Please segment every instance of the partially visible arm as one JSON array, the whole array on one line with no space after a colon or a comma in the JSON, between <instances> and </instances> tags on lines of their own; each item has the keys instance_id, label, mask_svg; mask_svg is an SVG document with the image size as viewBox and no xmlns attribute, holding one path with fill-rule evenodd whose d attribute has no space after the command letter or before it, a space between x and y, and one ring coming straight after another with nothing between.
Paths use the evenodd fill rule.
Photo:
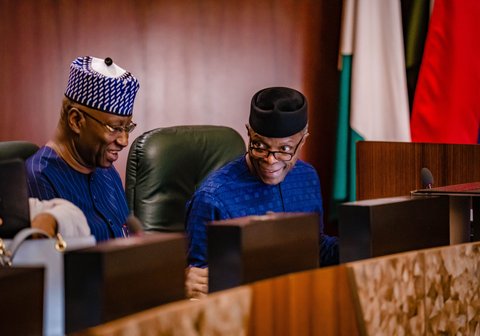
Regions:
<instances>
[{"instance_id":1,"label":"partially visible arm","mask_svg":"<svg viewBox=\"0 0 480 336\"><path fill-rule=\"evenodd\" d=\"M222 205L212 196L206 193L197 192L188 204L186 218L186 229L188 240L188 262L189 266L192 266L204 268L208 266L207 253L207 243L206 224L215 220L223 219L222 212Z\"/></svg>"},{"instance_id":2,"label":"partially visible arm","mask_svg":"<svg viewBox=\"0 0 480 336\"><path fill-rule=\"evenodd\" d=\"M34 227L40 228L46 231L53 236L58 232L65 238L70 237L80 237L90 235L90 230L85 216L81 210L72 203L66 200L57 198L51 200L43 201L33 198L29 198L31 225Z\"/></svg>"},{"instance_id":3,"label":"partially visible arm","mask_svg":"<svg viewBox=\"0 0 480 336\"><path fill-rule=\"evenodd\" d=\"M55 217L48 213L40 213L31 220L31 227L40 229L46 232L50 237L54 237L56 235L57 231L57 223Z\"/></svg>"},{"instance_id":4,"label":"partially visible arm","mask_svg":"<svg viewBox=\"0 0 480 336\"><path fill-rule=\"evenodd\" d=\"M208 268L202 268L190 266L186 268L185 277L185 285L186 297L190 299L199 299L206 296L208 292Z\"/></svg>"},{"instance_id":5,"label":"partially visible arm","mask_svg":"<svg viewBox=\"0 0 480 336\"><path fill-rule=\"evenodd\" d=\"M214 198L207 194L199 192L195 194L193 198L188 204L186 220L186 228L188 240L188 262L189 266L186 270L186 280L185 284L186 292L188 298L200 298L204 296L208 293L208 276L207 243L206 224L211 221L221 219L221 205Z\"/></svg>"},{"instance_id":6,"label":"partially visible arm","mask_svg":"<svg viewBox=\"0 0 480 336\"><path fill-rule=\"evenodd\" d=\"M42 160L42 156L36 154L43 153L48 150L46 147L42 147L35 155L26 160L25 165L27 177L28 191L30 197L34 197L42 200L56 198L54 197L59 197L55 191L51 182L45 175L43 171L39 168L43 166Z\"/></svg>"},{"instance_id":7,"label":"partially visible arm","mask_svg":"<svg viewBox=\"0 0 480 336\"><path fill-rule=\"evenodd\" d=\"M320 182L318 175L315 172L315 178L318 184L319 188L316 190L318 202L317 203L317 212L319 216L319 245L319 255L320 267L330 266L339 264L339 255L338 238L334 236L329 236L324 233L324 222L323 201L321 193Z\"/></svg>"},{"instance_id":8,"label":"partially visible arm","mask_svg":"<svg viewBox=\"0 0 480 336\"><path fill-rule=\"evenodd\" d=\"M330 266L339 264L339 253L338 238L334 236L330 236L323 234L320 238L320 267Z\"/></svg>"}]
</instances>

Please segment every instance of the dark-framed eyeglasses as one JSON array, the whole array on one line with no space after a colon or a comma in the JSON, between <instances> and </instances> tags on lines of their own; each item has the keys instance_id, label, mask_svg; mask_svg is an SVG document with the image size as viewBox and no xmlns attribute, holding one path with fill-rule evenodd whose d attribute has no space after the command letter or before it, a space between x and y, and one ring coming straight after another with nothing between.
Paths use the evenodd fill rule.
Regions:
<instances>
[{"instance_id":1,"label":"dark-framed eyeglasses","mask_svg":"<svg viewBox=\"0 0 480 336\"><path fill-rule=\"evenodd\" d=\"M267 158L272 154L276 160L281 161L290 161L296 153L300 144L303 140L305 133L295 147L294 151L292 153L280 151L271 151L263 148L259 148L252 145L252 141L250 140L249 150L252 156L256 157L257 158Z\"/></svg>"},{"instance_id":2,"label":"dark-framed eyeglasses","mask_svg":"<svg viewBox=\"0 0 480 336\"><path fill-rule=\"evenodd\" d=\"M136 123L132 122L124 126L113 126L106 123L94 117L88 113L82 110L77 108L80 112L95 121L103 126L112 134L117 135L123 133L123 132L130 133L134 130L137 125Z\"/></svg>"}]
</instances>

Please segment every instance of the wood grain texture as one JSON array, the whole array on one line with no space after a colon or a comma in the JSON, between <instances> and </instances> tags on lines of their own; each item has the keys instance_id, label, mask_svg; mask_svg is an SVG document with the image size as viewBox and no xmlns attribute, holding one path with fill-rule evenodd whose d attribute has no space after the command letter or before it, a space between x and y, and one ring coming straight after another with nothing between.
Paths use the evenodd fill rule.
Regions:
<instances>
[{"instance_id":1,"label":"wood grain texture","mask_svg":"<svg viewBox=\"0 0 480 336\"><path fill-rule=\"evenodd\" d=\"M480 166L480 145L440 144L418 143L386 142L364 141L357 143L357 199L361 200L397 196L409 195L410 191L421 188L421 170L424 166L431 171L434 178L434 186L443 186L471 182L480 181L480 170L474 168Z\"/></svg>"},{"instance_id":2,"label":"wood grain texture","mask_svg":"<svg viewBox=\"0 0 480 336\"><path fill-rule=\"evenodd\" d=\"M250 318L249 335L359 335L359 330L357 326L353 297L350 289L345 266L337 266L292 274L263 281L252 284L252 309Z\"/></svg>"}]
</instances>

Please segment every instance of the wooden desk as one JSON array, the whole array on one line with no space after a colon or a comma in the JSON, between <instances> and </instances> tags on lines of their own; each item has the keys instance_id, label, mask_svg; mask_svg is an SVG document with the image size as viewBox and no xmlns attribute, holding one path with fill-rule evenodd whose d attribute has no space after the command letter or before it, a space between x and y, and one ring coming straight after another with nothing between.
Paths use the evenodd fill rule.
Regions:
<instances>
[{"instance_id":1,"label":"wooden desk","mask_svg":"<svg viewBox=\"0 0 480 336\"><path fill-rule=\"evenodd\" d=\"M158 307L74 334L78 336L107 335L111 336L130 335L256 335L261 336L314 335L392 335L402 333L406 335L423 335L456 334L473 335L480 327L480 280L478 276L480 269L480 243L464 244L409 252L354 262L341 265L286 275L211 294L207 298L197 301L182 301Z\"/></svg>"}]
</instances>

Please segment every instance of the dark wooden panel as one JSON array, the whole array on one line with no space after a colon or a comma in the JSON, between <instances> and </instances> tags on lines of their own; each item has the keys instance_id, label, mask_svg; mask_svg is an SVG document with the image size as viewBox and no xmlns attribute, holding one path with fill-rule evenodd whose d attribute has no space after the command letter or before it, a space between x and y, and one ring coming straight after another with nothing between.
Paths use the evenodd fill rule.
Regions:
<instances>
[{"instance_id":1,"label":"dark wooden panel","mask_svg":"<svg viewBox=\"0 0 480 336\"><path fill-rule=\"evenodd\" d=\"M385 198L344 203L339 208L339 239L340 261L342 263L419 249L448 245L450 241L449 202L448 197L417 197L403 196L401 197Z\"/></svg>"},{"instance_id":2,"label":"dark wooden panel","mask_svg":"<svg viewBox=\"0 0 480 336\"><path fill-rule=\"evenodd\" d=\"M318 216L314 214L298 213L278 213L262 216L251 216L214 222L207 226L209 265L209 290L212 292L275 276L318 267L319 249L318 233L319 225Z\"/></svg>"},{"instance_id":3,"label":"dark wooden panel","mask_svg":"<svg viewBox=\"0 0 480 336\"><path fill-rule=\"evenodd\" d=\"M186 263L186 247L184 234L158 233L131 238L111 240L86 249L72 251L65 253L65 329L67 333L93 326L130 314L165 303L184 299L184 271Z\"/></svg>"},{"instance_id":4,"label":"dark wooden panel","mask_svg":"<svg viewBox=\"0 0 480 336\"><path fill-rule=\"evenodd\" d=\"M44 272L44 267L31 267L0 268L0 335L42 335L43 330Z\"/></svg>"},{"instance_id":5,"label":"dark wooden panel","mask_svg":"<svg viewBox=\"0 0 480 336\"><path fill-rule=\"evenodd\" d=\"M357 200L409 195L410 191L421 188L421 170L424 166L430 170L434 178L434 186L441 186L471 182L480 181L480 170L476 168L480 166L480 145L442 144L418 143L386 142L364 141L357 143Z\"/></svg>"}]
</instances>

